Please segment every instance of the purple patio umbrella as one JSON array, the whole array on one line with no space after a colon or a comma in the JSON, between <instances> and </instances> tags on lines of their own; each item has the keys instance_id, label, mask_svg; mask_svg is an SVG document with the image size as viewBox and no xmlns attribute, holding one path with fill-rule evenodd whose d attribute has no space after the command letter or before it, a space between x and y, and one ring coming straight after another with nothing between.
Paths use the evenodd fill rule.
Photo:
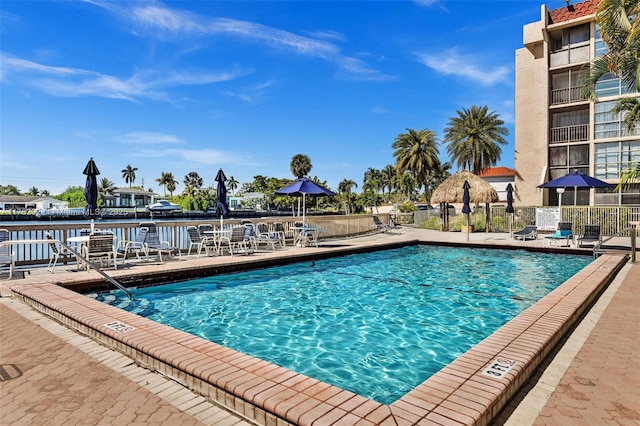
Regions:
<instances>
[{"instance_id":1,"label":"purple patio umbrella","mask_svg":"<svg viewBox=\"0 0 640 426\"><path fill-rule=\"evenodd\" d=\"M296 181L289 185L274 192L277 195L285 195L299 197L303 197L303 224L305 221L305 202L306 196L314 197L329 196L335 196L335 193L314 182L307 177L303 177L296 180Z\"/></svg>"},{"instance_id":2,"label":"purple patio umbrella","mask_svg":"<svg viewBox=\"0 0 640 426\"><path fill-rule=\"evenodd\" d=\"M86 203L84 211L84 217L92 219L98 216L97 207L98 195L97 180L96 176L100 174L100 173L93 159L91 157L82 173L87 176L85 186L84 192Z\"/></svg>"},{"instance_id":3,"label":"purple patio umbrella","mask_svg":"<svg viewBox=\"0 0 640 426\"><path fill-rule=\"evenodd\" d=\"M610 188L615 186L593 177L587 175L575 169L573 172L545 183L537 187L540 188L574 188L574 205L576 205L577 195L577 188Z\"/></svg>"}]
</instances>

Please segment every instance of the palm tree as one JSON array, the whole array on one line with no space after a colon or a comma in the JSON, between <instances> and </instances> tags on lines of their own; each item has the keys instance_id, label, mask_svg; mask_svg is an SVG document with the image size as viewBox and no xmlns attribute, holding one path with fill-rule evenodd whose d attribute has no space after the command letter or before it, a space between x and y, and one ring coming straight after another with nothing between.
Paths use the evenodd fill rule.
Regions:
<instances>
[{"instance_id":1,"label":"palm tree","mask_svg":"<svg viewBox=\"0 0 640 426\"><path fill-rule=\"evenodd\" d=\"M127 165L126 168L121 171L123 177L125 181L125 183L128 183L130 188L135 181L136 177L136 173L135 172L139 169L136 167L132 167L131 165Z\"/></svg>"},{"instance_id":2,"label":"palm tree","mask_svg":"<svg viewBox=\"0 0 640 426\"><path fill-rule=\"evenodd\" d=\"M116 189L114 182L110 181L108 178L104 177L102 178L101 178L98 184L98 190L100 194L104 196L112 193L114 189Z\"/></svg>"},{"instance_id":3,"label":"palm tree","mask_svg":"<svg viewBox=\"0 0 640 426\"><path fill-rule=\"evenodd\" d=\"M450 170L452 165L448 162L443 163L438 160L438 164L433 168L432 172L429 177L430 181L430 188L435 189L451 175Z\"/></svg>"},{"instance_id":4,"label":"palm tree","mask_svg":"<svg viewBox=\"0 0 640 426\"><path fill-rule=\"evenodd\" d=\"M589 68L582 76L586 83L586 92L593 99L595 95L595 85L599 78L605 74L611 72L619 77L622 85L630 91L640 91L640 19L640 0L601 0L596 13L596 19L601 37L607 49L607 53L594 59Z\"/></svg>"},{"instance_id":5,"label":"palm tree","mask_svg":"<svg viewBox=\"0 0 640 426\"><path fill-rule=\"evenodd\" d=\"M487 168L494 166L500 158L502 151L499 145L506 145L507 141L503 138L509 134L507 128L503 126L504 121L498 118L497 112L488 112L488 106L479 107L474 105L469 109L462 108L462 111L457 111L458 116L449 119L448 126L445 130L444 142L448 144L447 150L452 160L456 162L458 167L469 170L476 174Z\"/></svg>"},{"instance_id":6,"label":"palm tree","mask_svg":"<svg viewBox=\"0 0 640 426\"><path fill-rule=\"evenodd\" d=\"M293 175L298 179L299 179L309 174L309 173L312 168L311 159L306 155L302 154L298 154L293 156L290 164L290 169Z\"/></svg>"},{"instance_id":7,"label":"palm tree","mask_svg":"<svg viewBox=\"0 0 640 426\"><path fill-rule=\"evenodd\" d=\"M164 194L166 198L166 191L168 186L170 182L175 182L175 180L172 173L170 172L161 172L161 174L160 178L157 178L156 181L159 185L164 187Z\"/></svg>"},{"instance_id":8,"label":"palm tree","mask_svg":"<svg viewBox=\"0 0 640 426\"><path fill-rule=\"evenodd\" d=\"M194 196L203 185L203 180L197 172L189 172L184 178L183 182L185 186L185 190L183 192L187 195Z\"/></svg>"},{"instance_id":9,"label":"palm tree","mask_svg":"<svg viewBox=\"0 0 640 426\"><path fill-rule=\"evenodd\" d=\"M411 173L407 172L407 173L398 174L395 178L395 183L394 185L402 195L404 195L406 201L410 201L414 192L416 187L416 183L415 179Z\"/></svg>"},{"instance_id":10,"label":"palm tree","mask_svg":"<svg viewBox=\"0 0 640 426\"><path fill-rule=\"evenodd\" d=\"M27 195L32 196L38 196L40 192L40 190L36 187L32 187L28 190Z\"/></svg>"},{"instance_id":11,"label":"palm tree","mask_svg":"<svg viewBox=\"0 0 640 426\"><path fill-rule=\"evenodd\" d=\"M356 182L352 180L348 179L343 179L338 185L338 192L342 194L345 200L345 214L349 214L351 210L351 202L352 188L358 186Z\"/></svg>"},{"instance_id":12,"label":"palm tree","mask_svg":"<svg viewBox=\"0 0 640 426\"><path fill-rule=\"evenodd\" d=\"M170 193L170 194L173 198L173 193L176 189L176 187L178 183L173 177L173 176L170 172L171 178L171 180L167 180L166 187L166 188Z\"/></svg>"},{"instance_id":13,"label":"palm tree","mask_svg":"<svg viewBox=\"0 0 640 426\"><path fill-rule=\"evenodd\" d=\"M393 154L396 159L396 169L398 174L401 175L406 171L410 172L418 183L425 187L425 194L427 201L429 198L429 191L428 178L431 168L435 165L438 160L438 144L435 132L425 129L418 131L411 129L407 129L407 133L401 134L397 136L392 146L395 150Z\"/></svg>"},{"instance_id":14,"label":"palm tree","mask_svg":"<svg viewBox=\"0 0 640 426\"><path fill-rule=\"evenodd\" d=\"M390 198L391 193L394 187L394 179L397 174L396 169L391 165L386 165L381 171L381 183L384 187L388 188L388 198Z\"/></svg>"},{"instance_id":15,"label":"palm tree","mask_svg":"<svg viewBox=\"0 0 640 426\"><path fill-rule=\"evenodd\" d=\"M624 117L625 127L628 135L634 134L636 126L640 124L640 100L636 98L621 98L611 110L611 114L615 116L620 113L627 113Z\"/></svg>"},{"instance_id":16,"label":"palm tree","mask_svg":"<svg viewBox=\"0 0 640 426\"><path fill-rule=\"evenodd\" d=\"M232 196L240 183L232 176L230 176L227 182L227 186L232 193Z\"/></svg>"}]
</instances>

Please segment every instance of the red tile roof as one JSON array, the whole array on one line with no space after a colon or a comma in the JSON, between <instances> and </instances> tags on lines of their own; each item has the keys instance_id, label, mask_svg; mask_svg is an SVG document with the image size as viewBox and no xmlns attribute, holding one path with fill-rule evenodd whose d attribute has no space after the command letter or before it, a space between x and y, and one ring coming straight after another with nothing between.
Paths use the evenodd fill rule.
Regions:
<instances>
[{"instance_id":1,"label":"red tile roof","mask_svg":"<svg viewBox=\"0 0 640 426\"><path fill-rule=\"evenodd\" d=\"M479 174L480 177L490 177L511 176L515 176L516 172L515 170L505 167L500 166L498 167L490 168L486 169Z\"/></svg>"},{"instance_id":2,"label":"red tile roof","mask_svg":"<svg viewBox=\"0 0 640 426\"><path fill-rule=\"evenodd\" d=\"M553 24L568 21L574 19L583 17L594 14L596 13L600 0L588 0L583 2L574 4L570 4L564 7L549 11L549 22Z\"/></svg>"}]
</instances>

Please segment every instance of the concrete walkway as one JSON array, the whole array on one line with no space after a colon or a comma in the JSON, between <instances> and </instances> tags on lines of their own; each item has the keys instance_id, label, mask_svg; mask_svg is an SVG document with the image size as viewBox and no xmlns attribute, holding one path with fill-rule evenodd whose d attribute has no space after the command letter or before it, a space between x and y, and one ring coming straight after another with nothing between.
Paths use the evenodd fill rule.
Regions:
<instances>
[{"instance_id":1,"label":"concrete walkway","mask_svg":"<svg viewBox=\"0 0 640 426\"><path fill-rule=\"evenodd\" d=\"M0 301L0 425L137 425L197 425L252 425L241 417L204 399L163 376L138 366L128 358L70 330L11 298L3 297ZM640 269L640 263L627 266L543 369L496 419L494 424L517 425L640 425ZM434 241L458 241L466 238L458 233L445 233L407 229L408 237ZM488 244L514 244L507 234L471 234L472 242Z\"/></svg>"}]
</instances>

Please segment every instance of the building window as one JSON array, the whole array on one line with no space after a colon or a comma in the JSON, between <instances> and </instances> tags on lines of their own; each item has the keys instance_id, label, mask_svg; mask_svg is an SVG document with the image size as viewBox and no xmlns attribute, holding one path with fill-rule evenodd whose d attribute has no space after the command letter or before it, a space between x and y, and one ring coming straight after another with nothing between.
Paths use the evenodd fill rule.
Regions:
<instances>
[{"instance_id":1,"label":"building window","mask_svg":"<svg viewBox=\"0 0 640 426\"><path fill-rule=\"evenodd\" d=\"M595 139L617 138L620 137L629 136L625 128L624 118L628 112L617 114L611 114L611 110L615 105L617 101L610 101L606 102L599 102L595 104L595 115L594 119L595 125ZM639 123L631 135L640 135L640 125Z\"/></svg>"},{"instance_id":2,"label":"building window","mask_svg":"<svg viewBox=\"0 0 640 426\"><path fill-rule=\"evenodd\" d=\"M619 179L621 173L633 165L637 164L640 160L640 141L616 141L618 142L601 143L595 144L595 177L602 179Z\"/></svg>"},{"instance_id":3,"label":"building window","mask_svg":"<svg viewBox=\"0 0 640 426\"><path fill-rule=\"evenodd\" d=\"M640 184L633 184L619 192L612 188L596 188L594 199L594 204L599 205L640 205Z\"/></svg>"},{"instance_id":4,"label":"building window","mask_svg":"<svg viewBox=\"0 0 640 426\"><path fill-rule=\"evenodd\" d=\"M550 144L560 143L583 142L589 140L589 113L588 108L574 111L553 113L551 118L552 126L550 130Z\"/></svg>"},{"instance_id":5,"label":"building window","mask_svg":"<svg viewBox=\"0 0 640 426\"><path fill-rule=\"evenodd\" d=\"M551 104L554 105L564 104L572 102L583 101L587 99L584 93L584 85L581 80L581 74L579 70L569 70L568 72L564 72L552 75Z\"/></svg>"},{"instance_id":6,"label":"building window","mask_svg":"<svg viewBox=\"0 0 640 426\"><path fill-rule=\"evenodd\" d=\"M596 83L595 89L595 93L597 98L612 96L618 96L636 92L629 89L622 85L619 77L612 73L606 73L600 77Z\"/></svg>"},{"instance_id":7,"label":"building window","mask_svg":"<svg viewBox=\"0 0 640 426\"><path fill-rule=\"evenodd\" d=\"M551 147L549 153L549 163L550 179L555 179L565 175L575 170L588 174L589 170L589 145L574 145L570 146L565 146Z\"/></svg>"},{"instance_id":8,"label":"building window","mask_svg":"<svg viewBox=\"0 0 640 426\"><path fill-rule=\"evenodd\" d=\"M587 61L590 59L590 24L584 24L578 26L564 29L560 32L551 34L551 36L554 40L551 44L553 50L550 55L550 66L552 67Z\"/></svg>"}]
</instances>

